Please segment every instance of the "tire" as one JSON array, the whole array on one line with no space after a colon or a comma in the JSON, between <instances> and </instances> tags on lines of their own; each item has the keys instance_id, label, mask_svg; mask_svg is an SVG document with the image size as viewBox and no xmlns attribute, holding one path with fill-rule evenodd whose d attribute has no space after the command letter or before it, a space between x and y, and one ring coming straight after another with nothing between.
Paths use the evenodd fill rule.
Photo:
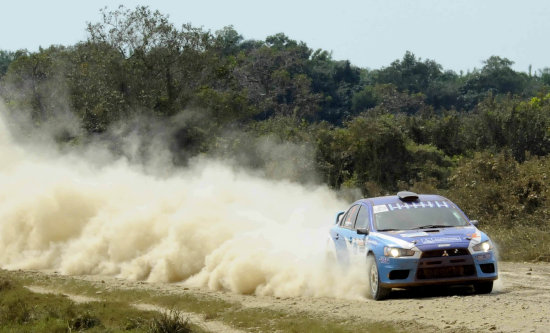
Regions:
<instances>
[{"instance_id":1,"label":"tire","mask_svg":"<svg viewBox=\"0 0 550 333\"><path fill-rule=\"evenodd\" d=\"M490 282L480 282L474 283L473 287L476 294L488 294L492 292L493 286L493 281L488 281Z\"/></svg>"},{"instance_id":2,"label":"tire","mask_svg":"<svg viewBox=\"0 0 550 333\"><path fill-rule=\"evenodd\" d=\"M376 300L382 300L388 297L388 296L392 288L387 288L380 286L380 282L378 268L375 259L373 255L367 255L367 266L368 288L368 295L371 299Z\"/></svg>"}]
</instances>

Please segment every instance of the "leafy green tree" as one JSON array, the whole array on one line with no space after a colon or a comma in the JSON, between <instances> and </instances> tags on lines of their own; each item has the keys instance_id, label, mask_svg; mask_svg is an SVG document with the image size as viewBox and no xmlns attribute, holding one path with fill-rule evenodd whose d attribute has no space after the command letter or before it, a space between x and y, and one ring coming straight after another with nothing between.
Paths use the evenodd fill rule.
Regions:
<instances>
[{"instance_id":1,"label":"leafy green tree","mask_svg":"<svg viewBox=\"0 0 550 333\"><path fill-rule=\"evenodd\" d=\"M454 71L443 71L442 66L433 60L421 60L408 50L403 57L403 59L392 62L390 66L369 73L369 81L373 84L392 84L399 92L407 92L412 95L420 93L424 95L428 104L432 105L435 110L446 109L450 109L457 106L457 102L459 95L459 90L462 85L461 79Z\"/></svg>"},{"instance_id":2,"label":"leafy green tree","mask_svg":"<svg viewBox=\"0 0 550 333\"><path fill-rule=\"evenodd\" d=\"M276 115L291 116L299 118L314 116L318 109L318 96L311 91L311 81L306 72L306 67L311 51L304 43L298 43L283 34L266 37L265 44L246 51L239 57L240 63L236 71L239 83L248 93L249 101L260 111L259 115L264 119Z\"/></svg>"},{"instance_id":3,"label":"leafy green tree","mask_svg":"<svg viewBox=\"0 0 550 333\"><path fill-rule=\"evenodd\" d=\"M352 103L351 110L355 113L359 113L375 107L377 105L378 101L375 90L375 87L369 85L364 87L361 91L355 93L352 98Z\"/></svg>"},{"instance_id":4,"label":"leafy green tree","mask_svg":"<svg viewBox=\"0 0 550 333\"><path fill-rule=\"evenodd\" d=\"M417 114L432 114L432 108L424 102L426 96L420 93L410 95L405 92L400 92L393 84L384 84L374 86L374 91L377 101L376 107L370 110L369 113L374 114L397 114L401 113L410 115Z\"/></svg>"},{"instance_id":5,"label":"leafy green tree","mask_svg":"<svg viewBox=\"0 0 550 333\"><path fill-rule=\"evenodd\" d=\"M329 52L318 50L313 53L308 65L308 74L312 80L312 88L315 93L319 94L320 98L320 110L317 115L316 120L326 120L334 124L341 124L342 121L352 116L353 95L360 89L360 69L350 64L350 61L334 61Z\"/></svg>"},{"instance_id":6,"label":"leafy green tree","mask_svg":"<svg viewBox=\"0 0 550 333\"><path fill-rule=\"evenodd\" d=\"M379 184L384 188L394 190L398 180L406 180L408 176L408 171L403 162L410 161L410 156L406 146L406 138L395 124L394 116L387 115L376 118L366 117L357 117L346 123L344 128L336 129L330 132L321 132L318 141L318 162L321 166L332 186L338 188L342 185L358 187L366 192L368 182L374 182Z\"/></svg>"},{"instance_id":7,"label":"leafy green tree","mask_svg":"<svg viewBox=\"0 0 550 333\"><path fill-rule=\"evenodd\" d=\"M512 107L504 125L507 134L508 144L512 151L514 158L519 162L524 162L529 154L540 156L544 156L550 153L550 94L542 98L533 98L528 102L520 102Z\"/></svg>"},{"instance_id":8,"label":"leafy green tree","mask_svg":"<svg viewBox=\"0 0 550 333\"><path fill-rule=\"evenodd\" d=\"M132 10L120 6L116 11L103 10L103 23L88 24L89 42L109 45L118 51L125 59L126 91L125 99L134 107L150 109L161 115L171 115L177 112L191 101L194 93L201 85L200 77L206 63L203 55L210 42L211 35L186 23L179 29L169 22L168 17L157 11L152 11L147 7L139 6Z\"/></svg>"},{"instance_id":9,"label":"leafy green tree","mask_svg":"<svg viewBox=\"0 0 550 333\"><path fill-rule=\"evenodd\" d=\"M540 70L540 81L544 84L548 86L550 86L550 68L546 67L544 69Z\"/></svg>"},{"instance_id":10,"label":"leafy green tree","mask_svg":"<svg viewBox=\"0 0 550 333\"><path fill-rule=\"evenodd\" d=\"M41 49L37 53L22 52L18 52L17 57L10 65L7 72L2 81L3 88L3 97L14 109L30 111L31 117L36 124L41 124L54 114L64 112L68 112L69 98L67 95L68 88L65 78L68 60L67 56L70 50L62 46L52 46L47 49Z\"/></svg>"},{"instance_id":11,"label":"leafy green tree","mask_svg":"<svg viewBox=\"0 0 550 333\"><path fill-rule=\"evenodd\" d=\"M131 102L130 89L130 84L123 57L117 49L106 43L97 43L85 42L77 45L71 55L71 66L67 77L70 90L72 108L82 122L82 126L90 133L96 133L105 131L111 123L121 120L130 116L130 106Z\"/></svg>"},{"instance_id":12,"label":"leafy green tree","mask_svg":"<svg viewBox=\"0 0 550 333\"><path fill-rule=\"evenodd\" d=\"M17 53L15 52L8 51L4 50L0 50L0 78L5 75L11 62L13 62L17 56Z\"/></svg>"},{"instance_id":13,"label":"leafy green tree","mask_svg":"<svg viewBox=\"0 0 550 333\"><path fill-rule=\"evenodd\" d=\"M468 146L464 136L464 120L465 116L455 110L451 110L436 114L415 115L407 117L403 119L403 128L411 139L416 143L426 145L432 145L436 147L447 155L450 156L460 155L465 153L472 148Z\"/></svg>"},{"instance_id":14,"label":"leafy green tree","mask_svg":"<svg viewBox=\"0 0 550 333\"><path fill-rule=\"evenodd\" d=\"M448 110L456 108L458 105L459 92L462 85L462 79L454 71L445 71L434 80L431 81L425 92L426 98L426 103L432 105L435 110Z\"/></svg>"},{"instance_id":15,"label":"leafy green tree","mask_svg":"<svg viewBox=\"0 0 550 333\"><path fill-rule=\"evenodd\" d=\"M244 40L242 35L241 35L235 30L233 26L227 26L216 32L214 37L213 44L211 47L217 51L221 57L236 56L241 50L241 46Z\"/></svg>"},{"instance_id":16,"label":"leafy green tree","mask_svg":"<svg viewBox=\"0 0 550 333\"><path fill-rule=\"evenodd\" d=\"M473 72L468 78L460 89L459 105L467 109L471 109L477 105L483 99L490 95L508 94L522 94L527 82L527 78L523 75L514 71L511 67L514 62L506 58L502 58L497 56L492 56L485 61L482 70Z\"/></svg>"},{"instance_id":17,"label":"leafy green tree","mask_svg":"<svg viewBox=\"0 0 550 333\"><path fill-rule=\"evenodd\" d=\"M409 51L407 51L401 60L396 60L389 66L378 71L377 74L377 82L380 83L392 84L396 86L399 91L407 91L413 93L426 92L429 86L442 75L442 66L431 60L426 60L422 61Z\"/></svg>"}]
</instances>

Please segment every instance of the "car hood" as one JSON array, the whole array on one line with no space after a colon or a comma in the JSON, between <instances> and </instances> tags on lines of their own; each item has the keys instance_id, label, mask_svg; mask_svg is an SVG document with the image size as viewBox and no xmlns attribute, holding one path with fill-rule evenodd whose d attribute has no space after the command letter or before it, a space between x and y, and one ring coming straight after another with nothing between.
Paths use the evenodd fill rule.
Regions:
<instances>
[{"instance_id":1,"label":"car hood","mask_svg":"<svg viewBox=\"0 0 550 333\"><path fill-rule=\"evenodd\" d=\"M383 232L377 233L388 241L392 241L396 243L396 245L408 248L416 247L421 250L425 250L433 248L437 248L449 246L458 247L468 247L471 243L475 244L481 242L482 233L476 228L471 226L462 227L437 228L422 230L410 230Z\"/></svg>"}]
</instances>

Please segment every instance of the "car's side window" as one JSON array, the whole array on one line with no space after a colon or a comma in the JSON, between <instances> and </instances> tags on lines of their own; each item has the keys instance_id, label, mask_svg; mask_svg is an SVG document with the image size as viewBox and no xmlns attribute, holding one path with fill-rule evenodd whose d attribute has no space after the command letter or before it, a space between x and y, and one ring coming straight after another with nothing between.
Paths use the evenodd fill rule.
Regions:
<instances>
[{"instance_id":1,"label":"car's side window","mask_svg":"<svg viewBox=\"0 0 550 333\"><path fill-rule=\"evenodd\" d=\"M342 220L341 226L347 228L353 228L357 215L358 214L360 205L353 205L348 211L344 217L343 222Z\"/></svg>"},{"instance_id":2,"label":"car's side window","mask_svg":"<svg viewBox=\"0 0 550 333\"><path fill-rule=\"evenodd\" d=\"M339 224L340 227L343 227L346 220L349 212L346 212L345 214L340 217Z\"/></svg>"},{"instance_id":3,"label":"car's side window","mask_svg":"<svg viewBox=\"0 0 550 333\"><path fill-rule=\"evenodd\" d=\"M369 214L367 206L361 206L357 217L355 225L355 229L368 229L369 223Z\"/></svg>"}]
</instances>

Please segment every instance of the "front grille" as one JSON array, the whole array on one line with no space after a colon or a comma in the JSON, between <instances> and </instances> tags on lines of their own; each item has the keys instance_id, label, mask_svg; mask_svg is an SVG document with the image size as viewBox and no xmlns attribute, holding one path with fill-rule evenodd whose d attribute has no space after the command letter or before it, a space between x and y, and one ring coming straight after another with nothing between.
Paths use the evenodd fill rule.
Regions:
<instances>
[{"instance_id":1,"label":"front grille","mask_svg":"<svg viewBox=\"0 0 550 333\"><path fill-rule=\"evenodd\" d=\"M421 258L427 258L446 257L450 257L468 255L470 254L467 248L451 248L449 249L440 249L428 251L423 252Z\"/></svg>"},{"instance_id":2,"label":"front grille","mask_svg":"<svg viewBox=\"0 0 550 333\"><path fill-rule=\"evenodd\" d=\"M436 249L423 252L419 261L416 275L416 279L420 280L456 278L476 276L477 274L474 261L467 248L448 248L444 249Z\"/></svg>"},{"instance_id":3,"label":"front grille","mask_svg":"<svg viewBox=\"0 0 550 333\"><path fill-rule=\"evenodd\" d=\"M439 267L419 268L417 271L417 279L433 279L442 278L465 277L475 275L476 271L474 265L459 265L455 266Z\"/></svg>"}]
</instances>

